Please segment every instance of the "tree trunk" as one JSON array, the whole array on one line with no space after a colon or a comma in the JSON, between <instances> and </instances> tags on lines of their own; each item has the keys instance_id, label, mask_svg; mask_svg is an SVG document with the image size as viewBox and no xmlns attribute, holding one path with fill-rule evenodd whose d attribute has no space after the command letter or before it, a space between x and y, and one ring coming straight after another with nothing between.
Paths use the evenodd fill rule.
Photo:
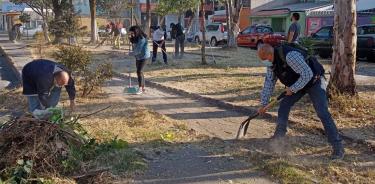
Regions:
<instances>
[{"instance_id":1,"label":"tree trunk","mask_svg":"<svg viewBox=\"0 0 375 184\"><path fill-rule=\"evenodd\" d=\"M146 20L145 29L144 29L146 34L150 37L151 35L150 26L151 28L151 7L150 0L146 0Z\"/></svg>"},{"instance_id":2,"label":"tree trunk","mask_svg":"<svg viewBox=\"0 0 375 184\"><path fill-rule=\"evenodd\" d=\"M228 29L229 30L230 26L229 28L230 24L230 19L231 15L229 13L229 4L228 0L225 0L225 4L226 14L226 21ZM228 34L228 41L230 38L229 39L230 35Z\"/></svg>"},{"instance_id":3,"label":"tree trunk","mask_svg":"<svg viewBox=\"0 0 375 184\"><path fill-rule=\"evenodd\" d=\"M329 96L336 94L342 94L349 95L353 96L357 94L356 87L356 83L354 78L355 72L356 57L357 37L357 31L356 26L357 22L356 5L356 0L335 0L334 5L335 9L334 26L334 39L333 54L331 70L331 76L328 88L328 92Z\"/></svg>"},{"instance_id":4,"label":"tree trunk","mask_svg":"<svg viewBox=\"0 0 375 184\"><path fill-rule=\"evenodd\" d=\"M228 30L228 47L231 48L237 48L237 43L236 36L238 32L237 26L238 27L239 16L240 4L239 0L235 0L235 6L233 6L233 0L226 0L228 1L228 5L227 6L229 10L228 12L229 18L228 16L229 21Z\"/></svg>"},{"instance_id":5,"label":"tree trunk","mask_svg":"<svg viewBox=\"0 0 375 184\"><path fill-rule=\"evenodd\" d=\"M54 16L54 18L56 22L62 21L63 13L63 8L61 4L64 3L59 0L54 0L52 1ZM63 41L63 32L61 31L56 31L55 34L55 38L53 42L53 43L58 44L62 43Z\"/></svg>"},{"instance_id":6,"label":"tree trunk","mask_svg":"<svg viewBox=\"0 0 375 184\"><path fill-rule=\"evenodd\" d=\"M203 65L207 65L205 49L206 41L206 37L205 20L205 10L204 8L205 2L204 0L200 0L201 2L202 18L202 24L201 24L202 26L201 31L202 29L202 34L201 51L202 59L201 64Z\"/></svg>"},{"instance_id":7,"label":"tree trunk","mask_svg":"<svg viewBox=\"0 0 375 184\"><path fill-rule=\"evenodd\" d=\"M91 22L91 40L90 42L94 44L97 42L98 38L97 26L96 17L96 0L90 0L90 6Z\"/></svg>"},{"instance_id":8,"label":"tree trunk","mask_svg":"<svg viewBox=\"0 0 375 184\"><path fill-rule=\"evenodd\" d=\"M49 36L48 26L47 21L45 17L43 17L43 25L42 25L44 37L46 42L50 43L51 41L50 37Z\"/></svg>"},{"instance_id":9,"label":"tree trunk","mask_svg":"<svg viewBox=\"0 0 375 184\"><path fill-rule=\"evenodd\" d=\"M44 8L42 8L42 11L41 9L43 23L42 25L44 37L46 42L50 43L51 41L49 37L48 24L48 8L46 8L46 12L44 12Z\"/></svg>"}]
</instances>

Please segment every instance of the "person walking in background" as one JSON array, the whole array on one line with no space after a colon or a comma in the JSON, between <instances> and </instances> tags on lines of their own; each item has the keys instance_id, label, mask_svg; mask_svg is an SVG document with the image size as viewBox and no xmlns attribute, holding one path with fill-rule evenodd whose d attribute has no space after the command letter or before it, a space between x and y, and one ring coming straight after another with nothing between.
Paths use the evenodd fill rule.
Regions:
<instances>
[{"instance_id":1,"label":"person walking in background","mask_svg":"<svg viewBox=\"0 0 375 184\"><path fill-rule=\"evenodd\" d=\"M168 64L167 57L166 49L165 45L166 33L160 26L157 26L153 32L152 36L153 38L153 52L152 63L155 63L157 58L157 52L159 46L163 55L163 59L165 64Z\"/></svg>"},{"instance_id":2,"label":"person walking in background","mask_svg":"<svg viewBox=\"0 0 375 184\"><path fill-rule=\"evenodd\" d=\"M179 58L179 59L183 58L184 53L184 49L185 35L183 31L183 28L181 24L179 23L178 23L172 27L172 34L176 35L175 36L175 58Z\"/></svg>"},{"instance_id":3,"label":"person walking in background","mask_svg":"<svg viewBox=\"0 0 375 184\"><path fill-rule=\"evenodd\" d=\"M117 22L119 23L113 24L113 26L112 30L114 37L114 48L116 49L120 49L120 44L121 32L122 26L121 22Z\"/></svg>"},{"instance_id":4,"label":"person walking in background","mask_svg":"<svg viewBox=\"0 0 375 184\"><path fill-rule=\"evenodd\" d=\"M298 22L300 18L300 17L299 13L293 13L291 19L292 23L289 28L287 38L288 43L291 43L298 44L299 39L301 30L301 27L299 23Z\"/></svg>"},{"instance_id":5,"label":"person walking in background","mask_svg":"<svg viewBox=\"0 0 375 184\"><path fill-rule=\"evenodd\" d=\"M150 57L150 51L148 45L147 39L147 35L143 32L139 26L132 26L129 30L128 37L129 35L129 39L133 46L133 51L129 53L130 56L134 56L136 60L137 75L138 79L139 87L137 94L141 94L146 91L145 90L145 81L143 71L147 61Z\"/></svg>"}]
</instances>

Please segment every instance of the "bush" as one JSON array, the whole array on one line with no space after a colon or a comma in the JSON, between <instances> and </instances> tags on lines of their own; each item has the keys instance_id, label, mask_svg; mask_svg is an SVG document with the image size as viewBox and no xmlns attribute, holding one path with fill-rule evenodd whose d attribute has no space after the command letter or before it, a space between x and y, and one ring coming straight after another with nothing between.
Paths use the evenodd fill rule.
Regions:
<instances>
[{"instance_id":1,"label":"bush","mask_svg":"<svg viewBox=\"0 0 375 184\"><path fill-rule=\"evenodd\" d=\"M305 47L306 48L309 55L315 55L314 47L313 42L311 38L305 37L306 38L301 38L300 41L301 46Z\"/></svg>"},{"instance_id":2,"label":"bush","mask_svg":"<svg viewBox=\"0 0 375 184\"><path fill-rule=\"evenodd\" d=\"M65 66L74 74L76 82L82 89L82 97L86 97L91 94L93 90L102 86L105 81L111 79L113 75L112 69L112 65L109 63L105 63L97 66L96 68L91 65L91 53L78 46L60 46L58 51L53 54L53 57L59 61L59 63Z\"/></svg>"}]
</instances>

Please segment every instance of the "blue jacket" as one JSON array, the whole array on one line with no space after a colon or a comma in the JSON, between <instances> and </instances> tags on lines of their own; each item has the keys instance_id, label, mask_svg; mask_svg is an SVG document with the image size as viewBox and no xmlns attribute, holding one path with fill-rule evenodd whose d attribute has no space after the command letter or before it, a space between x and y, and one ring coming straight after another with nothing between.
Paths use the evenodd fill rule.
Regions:
<instances>
[{"instance_id":1,"label":"blue jacket","mask_svg":"<svg viewBox=\"0 0 375 184\"><path fill-rule=\"evenodd\" d=\"M55 85L54 80L54 74L55 66L59 66L63 70L70 73L65 67L59 64L49 60L39 59L40 60L35 60L25 65L22 71L23 89L23 95L38 95L40 101L42 105L46 107L50 107L50 104L48 104L48 98L51 91ZM75 99L76 91L74 81L69 73L70 77L67 87L65 86L67 92L71 101Z\"/></svg>"},{"instance_id":2,"label":"blue jacket","mask_svg":"<svg viewBox=\"0 0 375 184\"><path fill-rule=\"evenodd\" d=\"M141 38L137 43L133 44L133 51L132 55L135 56L136 60L141 60L150 58L151 54L150 55L150 50L148 44L148 42L146 38Z\"/></svg>"}]
</instances>

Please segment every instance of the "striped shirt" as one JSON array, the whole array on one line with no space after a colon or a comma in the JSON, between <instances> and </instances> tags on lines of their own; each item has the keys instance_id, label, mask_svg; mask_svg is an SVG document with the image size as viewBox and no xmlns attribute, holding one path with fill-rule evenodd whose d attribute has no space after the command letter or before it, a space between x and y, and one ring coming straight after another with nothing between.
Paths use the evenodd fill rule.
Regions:
<instances>
[{"instance_id":1,"label":"striped shirt","mask_svg":"<svg viewBox=\"0 0 375 184\"><path fill-rule=\"evenodd\" d=\"M289 66L298 74L300 75L299 79L292 85L288 88L294 93L296 93L305 87L312 78L313 77L313 73L311 69L305 61L305 60L302 54L296 51L290 51L286 56L286 61ZM263 89L261 95L261 104L262 106L266 106L269 102L270 97L271 97L274 90L275 85L277 81L277 78L274 73L272 67L267 67L267 71L266 75Z\"/></svg>"}]
</instances>

